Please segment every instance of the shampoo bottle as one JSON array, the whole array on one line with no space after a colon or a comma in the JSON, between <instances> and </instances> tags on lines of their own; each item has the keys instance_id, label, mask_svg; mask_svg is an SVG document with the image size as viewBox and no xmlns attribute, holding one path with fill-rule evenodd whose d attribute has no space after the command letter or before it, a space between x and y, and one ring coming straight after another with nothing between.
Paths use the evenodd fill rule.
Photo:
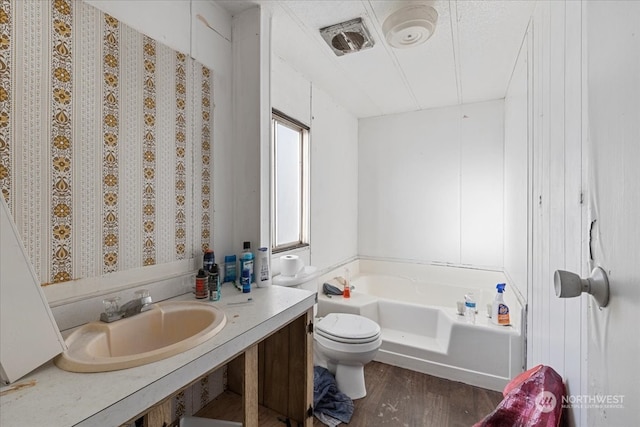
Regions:
<instances>
[{"instance_id":1,"label":"shampoo bottle","mask_svg":"<svg viewBox=\"0 0 640 427\"><path fill-rule=\"evenodd\" d=\"M497 293L493 303L492 318L491 316L492 322L498 325L510 325L510 320L509 309L504 300L503 295L506 284L501 283L496 285Z\"/></svg>"},{"instance_id":2,"label":"shampoo bottle","mask_svg":"<svg viewBox=\"0 0 640 427\"><path fill-rule=\"evenodd\" d=\"M265 287L271 285L271 278L269 262L269 252L267 247L262 247L258 249L254 267L254 275L256 278L256 282L258 287Z\"/></svg>"}]
</instances>

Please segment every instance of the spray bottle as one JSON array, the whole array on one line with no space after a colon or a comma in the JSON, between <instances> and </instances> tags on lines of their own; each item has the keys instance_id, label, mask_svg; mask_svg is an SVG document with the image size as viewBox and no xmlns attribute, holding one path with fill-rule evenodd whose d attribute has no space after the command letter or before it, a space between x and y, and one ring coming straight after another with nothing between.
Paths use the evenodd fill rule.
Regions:
<instances>
[{"instance_id":1,"label":"spray bottle","mask_svg":"<svg viewBox=\"0 0 640 427\"><path fill-rule=\"evenodd\" d=\"M493 303L492 316L492 322L498 325L504 325L502 326L510 325L510 320L509 309L504 300L503 295L506 284L500 283L496 285L497 293Z\"/></svg>"}]
</instances>

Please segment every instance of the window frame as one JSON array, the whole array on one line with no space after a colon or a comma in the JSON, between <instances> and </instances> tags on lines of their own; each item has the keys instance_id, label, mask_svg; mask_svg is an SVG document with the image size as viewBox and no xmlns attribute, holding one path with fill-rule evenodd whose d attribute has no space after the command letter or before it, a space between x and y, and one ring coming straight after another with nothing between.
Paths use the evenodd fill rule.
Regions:
<instances>
[{"instance_id":1,"label":"window frame","mask_svg":"<svg viewBox=\"0 0 640 427\"><path fill-rule=\"evenodd\" d=\"M270 184L271 216L272 220L270 225L271 245L271 249L272 253L280 253L292 250L309 247L309 204L309 178L310 162L309 155L310 127L276 109L272 109L271 124L271 142L270 151L271 155L270 170L271 177ZM276 147L276 124L280 124L300 133L300 171L299 175L300 183L300 228L298 231L299 241L285 243L276 245L277 227L278 222L277 220L276 201L277 197L276 190Z\"/></svg>"}]
</instances>

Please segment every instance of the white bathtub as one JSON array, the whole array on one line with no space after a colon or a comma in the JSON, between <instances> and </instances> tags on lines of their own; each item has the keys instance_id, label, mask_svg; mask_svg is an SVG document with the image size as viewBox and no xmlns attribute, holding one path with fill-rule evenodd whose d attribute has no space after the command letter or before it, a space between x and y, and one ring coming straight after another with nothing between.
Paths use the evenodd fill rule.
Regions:
<instances>
[{"instance_id":1,"label":"white bathtub","mask_svg":"<svg viewBox=\"0 0 640 427\"><path fill-rule=\"evenodd\" d=\"M521 321L522 309L508 286L505 299L510 308L512 326L498 326L491 323L487 315L486 305L494 300L496 283L508 283L503 273L452 267L360 260L349 265L354 288L349 299L334 296L330 298L321 293L322 282L338 283L331 278L343 275L343 269L339 269L321 278L317 314L323 316L330 312L345 312L363 315L379 323L382 329L383 344L375 360L393 365L494 390L501 391L508 381L524 369L524 345ZM470 324L456 311L456 301L461 301L466 292L473 292L479 302L476 324Z\"/></svg>"}]
</instances>

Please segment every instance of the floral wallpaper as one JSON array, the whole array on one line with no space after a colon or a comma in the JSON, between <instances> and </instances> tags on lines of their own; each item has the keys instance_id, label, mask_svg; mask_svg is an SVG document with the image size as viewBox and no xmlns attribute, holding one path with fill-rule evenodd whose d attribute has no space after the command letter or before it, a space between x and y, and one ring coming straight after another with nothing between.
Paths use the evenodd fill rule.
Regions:
<instances>
[{"instance_id":1,"label":"floral wallpaper","mask_svg":"<svg viewBox=\"0 0 640 427\"><path fill-rule=\"evenodd\" d=\"M0 189L10 208L37 273L44 285L147 266L200 257L211 241L211 141L213 81L212 72L191 58L144 35L79 0L0 0Z\"/></svg>"}]
</instances>

